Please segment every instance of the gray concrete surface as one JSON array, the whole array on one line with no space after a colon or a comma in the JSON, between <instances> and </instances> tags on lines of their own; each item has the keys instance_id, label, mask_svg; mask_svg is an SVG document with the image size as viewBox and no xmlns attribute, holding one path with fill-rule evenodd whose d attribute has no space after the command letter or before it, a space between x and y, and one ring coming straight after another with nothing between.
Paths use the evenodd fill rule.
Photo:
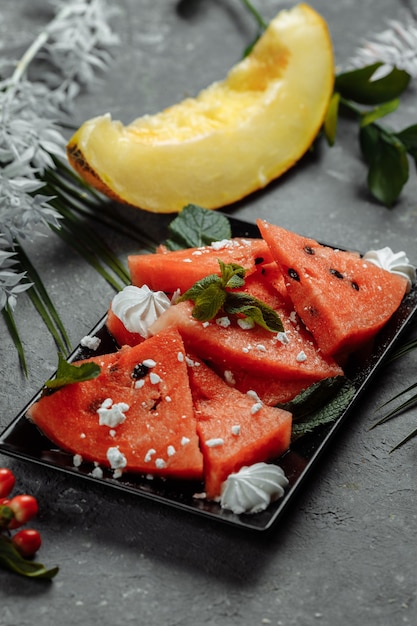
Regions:
<instances>
[{"instance_id":1,"label":"gray concrete surface","mask_svg":"<svg viewBox=\"0 0 417 626\"><path fill-rule=\"evenodd\" d=\"M416 441L390 455L390 449L415 426L415 411L372 431L376 407L415 379L417 353L391 365L381 373L284 519L267 537L248 534L150 502L102 488L0 455L0 465L7 465L15 471L20 489L37 495L41 508L35 524L45 539L38 559L61 568L51 585L30 581L0 569L0 625L71 625L224 626L314 626L397 626L417 623L417 576ZM75 124L107 110L126 123L138 115L155 112L223 76L240 55L253 33L253 23L238 0L188 1L119 0L120 12L113 24L122 39L112 67L100 83L79 98L73 115ZM358 150L355 126L343 121L335 148L321 147L314 157L307 157L295 169L265 190L228 209L232 215L253 222L258 216L335 244L362 249L385 245L405 250L416 264L417 188L415 170L397 206L390 211L374 202L365 191L365 172ZM89 267L54 237L29 244L31 254L61 313L75 345L105 312L113 292ZM27 352L30 374L27 380L21 375L12 343L0 319L0 429L5 427L56 368L56 348L29 304L22 298L17 315ZM312 4L328 20L338 65L343 65L365 38L384 29L388 19L399 17L405 4L394 0L317 0ZM1 0L0 55L19 55L46 19L42 1L8 2ZM390 122L398 129L417 121L415 87L413 83ZM257 1L256 5L267 19L289 3ZM132 243L110 234L108 239L122 257L131 251ZM152 229L159 229L158 220L126 208L136 221L146 220Z\"/></svg>"}]
</instances>

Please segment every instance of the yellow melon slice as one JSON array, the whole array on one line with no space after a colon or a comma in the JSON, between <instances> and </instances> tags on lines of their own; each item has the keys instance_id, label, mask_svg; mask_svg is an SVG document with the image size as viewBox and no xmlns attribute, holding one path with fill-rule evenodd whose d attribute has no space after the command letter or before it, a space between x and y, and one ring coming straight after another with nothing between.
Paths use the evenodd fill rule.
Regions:
<instances>
[{"instance_id":1,"label":"yellow melon slice","mask_svg":"<svg viewBox=\"0 0 417 626\"><path fill-rule=\"evenodd\" d=\"M212 210L227 205L266 185L296 163L312 144L322 124L333 88L334 65L331 41L326 23L322 17L306 4L300 4L289 10L281 11L272 21L249 55L233 67L223 81L214 83L202 91L194 98L188 98L159 113L140 117L127 126L105 114L85 122L72 137L67 147L69 161L78 173L90 184L116 200L153 212L170 213L179 211L190 202Z\"/></svg>"}]
</instances>

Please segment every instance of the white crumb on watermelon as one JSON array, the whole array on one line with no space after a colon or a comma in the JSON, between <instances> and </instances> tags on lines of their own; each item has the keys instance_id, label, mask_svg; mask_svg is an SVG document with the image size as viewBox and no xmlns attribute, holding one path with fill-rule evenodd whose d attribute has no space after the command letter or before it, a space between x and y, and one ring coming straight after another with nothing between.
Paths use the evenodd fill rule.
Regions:
<instances>
[{"instance_id":1,"label":"white crumb on watermelon","mask_svg":"<svg viewBox=\"0 0 417 626\"><path fill-rule=\"evenodd\" d=\"M123 469L127 464L127 460L123 453L119 449L118 447L109 447L106 454L107 459L109 462L112 469Z\"/></svg>"},{"instance_id":2,"label":"white crumb on watermelon","mask_svg":"<svg viewBox=\"0 0 417 626\"><path fill-rule=\"evenodd\" d=\"M294 324L298 323L297 322L297 315L295 311L292 311L289 316L290 321Z\"/></svg>"},{"instance_id":3,"label":"white crumb on watermelon","mask_svg":"<svg viewBox=\"0 0 417 626\"><path fill-rule=\"evenodd\" d=\"M157 374L153 372L151 372L150 375L150 383L154 385L159 383L163 381L162 380L161 377Z\"/></svg>"},{"instance_id":4,"label":"white crumb on watermelon","mask_svg":"<svg viewBox=\"0 0 417 626\"><path fill-rule=\"evenodd\" d=\"M210 323L209 321L206 321L202 323L202 326L205 328L209 327Z\"/></svg>"},{"instance_id":5,"label":"white crumb on watermelon","mask_svg":"<svg viewBox=\"0 0 417 626\"><path fill-rule=\"evenodd\" d=\"M192 263L192 259L186 258L182 260L184 263Z\"/></svg>"},{"instance_id":6,"label":"white crumb on watermelon","mask_svg":"<svg viewBox=\"0 0 417 626\"><path fill-rule=\"evenodd\" d=\"M231 321L230 320L227 316L223 316L216 319L216 324L221 327L226 328L230 326L231 325Z\"/></svg>"},{"instance_id":7,"label":"white crumb on watermelon","mask_svg":"<svg viewBox=\"0 0 417 626\"><path fill-rule=\"evenodd\" d=\"M112 429L109 431L109 435L112 437L115 437L116 435L116 430Z\"/></svg>"},{"instance_id":8,"label":"white crumb on watermelon","mask_svg":"<svg viewBox=\"0 0 417 626\"><path fill-rule=\"evenodd\" d=\"M264 344L256 344L256 346L255 346L257 350L262 352L266 352L267 350Z\"/></svg>"},{"instance_id":9,"label":"white crumb on watermelon","mask_svg":"<svg viewBox=\"0 0 417 626\"><path fill-rule=\"evenodd\" d=\"M73 463L74 467L78 467L82 464L83 460L82 456L79 454L75 454L73 457Z\"/></svg>"},{"instance_id":10,"label":"white crumb on watermelon","mask_svg":"<svg viewBox=\"0 0 417 626\"><path fill-rule=\"evenodd\" d=\"M144 379L140 379L135 382L134 386L136 389L140 389L145 385L145 381Z\"/></svg>"},{"instance_id":11,"label":"white crumb on watermelon","mask_svg":"<svg viewBox=\"0 0 417 626\"><path fill-rule=\"evenodd\" d=\"M164 459L160 458L157 458L155 461L155 466L159 469L164 469L166 466L167 465Z\"/></svg>"},{"instance_id":12,"label":"white crumb on watermelon","mask_svg":"<svg viewBox=\"0 0 417 626\"><path fill-rule=\"evenodd\" d=\"M305 362L307 360L307 356L303 350L301 350L298 354L296 358L297 361L300 362Z\"/></svg>"},{"instance_id":13,"label":"white crumb on watermelon","mask_svg":"<svg viewBox=\"0 0 417 626\"><path fill-rule=\"evenodd\" d=\"M147 463L151 461L153 455L156 454L156 450L152 448L150 448L147 452L145 456L144 461Z\"/></svg>"},{"instance_id":14,"label":"white crumb on watermelon","mask_svg":"<svg viewBox=\"0 0 417 626\"><path fill-rule=\"evenodd\" d=\"M290 340L288 333L285 331L283 332L278 332L276 337L279 342L284 345L285 345L289 344Z\"/></svg>"},{"instance_id":15,"label":"white crumb on watermelon","mask_svg":"<svg viewBox=\"0 0 417 626\"><path fill-rule=\"evenodd\" d=\"M81 339L80 344L83 347L85 347L94 351L97 350L101 343L101 342L100 338L93 336L87 335Z\"/></svg>"},{"instance_id":16,"label":"white crumb on watermelon","mask_svg":"<svg viewBox=\"0 0 417 626\"><path fill-rule=\"evenodd\" d=\"M189 367L196 367L200 366L200 363L197 361L195 361L188 357L186 357L186 362Z\"/></svg>"},{"instance_id":17,"label":"white crumb on watermelon","mask_svg":"<svg viewBox=\"0 0 417 626\"><path fill-rule=\"evenodd\" d=\"M217 241L211 243L211 247L215 250L220 250L225 248L229 248L233 247L234 243L232 240L228 239L225 239Z\"/></svg>"},{"instance_id":18,"label":"white crumb on watermelon","mask_svg":"<svg viewBox=\"0 0 417 626\"><path fill-rule=\"evenodd\" d=\"M241 426L238 424L231 426L231 431L233 435L237 436L240 435L241 430Z\"/></svg>"},{"instance_id":19,"label":"white crumb on watermelon","mask_svg":"<svg viewBox=\"0 0 417 626\"><path fill-rule=\"evenodd\" d=\"M221 438L211 438L213 439L206 440L205 443L208 447L212 448L213 447L218 447L224 445L224 440Z\"/></svg>"},{"instance_id":20,"label":"white crumb on watermelon","mask_svg":"<svg viewBox=\"0 0 417 626\"><path fill-rule=\"evenodd\" d=\"M180 362L184 362L184 360L185 358L183 353L182 352L178 352L177 356L177 360Z\"/></svg>"},{"instance_id":21,"label":"white crumb on watermelon","mask_svg":"<svg viewBox=\"0 0 417 626\"><path fill-rule=\"evenodd\" d=\"M176 450L174 446L173 445L169 445L167 448L167 453L168 457L170 457L176 454Z\"/></svg>"},{"instance_id":22,"label":"white crumb on watermelon","mask_svg":"<svg viewBox=\"0 0 417 626\"><path fill-rule=\"evenodd\" d=\"M248 390L245 394L252 398L257 402L261 403L261 400L258 394L255 390Z\"/></svg>"},{"instance_id":23,"label":"white crumb on watermelon","mask_svg":"<svg viewBox=\"0 0 417 626\"><path fill-rule=\"evenodd\" d=\"M81 439L85 439L86 437L86 435L83 431L81 434L80 432L80 437Z\"/></svg>"},{"instance_id":24,"label":"white crumb on watermelon","mask_svg":"<svg viewBox=\"0 0 417 626\"><path fill-rule=\"evenodd\" d=\"M250 330L255 327L255 323L251 318L245 317L247 318L238 318L237 323L242 330Z\"/></svg>"},{"instance_id":25,"label":"white crumb on watermelon","mask_svg":"<svg viewBox=\"0 0 417 626\"><path fill-rule=\"evenodd\" d=\"M152 359L148 358L150 359L145 359L142 363L145 367L150 368L152 368L156 366L156 362Z\"/></svg>"},{"instance_id":26,"label":"white crumb on watermelon","mask_svg":"<svg viewBox=\"0 0 417 626\"><path fill-rule=\"evenodd\" d=\"M183 446L187 445L190 441L190 439L188 437L184 436L181 439L181 446Z\"/></svg>"},{"instance_id":27,"label":"white crumb on watermelon","mask_svg":"<svg viewBox=\"0 0 417 626\"><path fill-rule=\"evenodd\" d=\"M123 402L113 404L112 398L107 398L102 404L97 411L99 418L99 425L104 425L113 428L121 424L125 421L126 417L125 413L130 409L129 405Z\"/></svg>"},{"instance_id":28,"label":"white crumb on watermelon","mask_svg":"<svg viewBox=\"0 0 417 626\"><path fill-rule=\"evenodd\" d=\"M247 346L242 348L242 352L246 353L245 354L249 352L252 348L252 347L249 343Z\"/></svg>"},{"instance_id":29,"label":"white crumb on watermelon","mask_svg":"<svg viewBox=\"0 0 417 626\"><path fill-rule=\"evenodd\" d=\"M172 398L168 395L166 396L165 397L165 401L167 402L171 402L172 400Z\"/></svg>"},{"instance_id":30,"label":"white crumb on watermelon","mask_svg":"<svg viewBox=\"0 0 417 626\"><path fill-rule=\"evenodd\" d=\"M229 370L225 370L224 373L224 378L226 382L230 385L235 385L236 383L236 381L233 374L234 373Z\"/></svg>"},{"instance_id":31,"label":"white crumb on watermelon","mask_svg":"<svg viewBox=\"0 0 417 626\"><path fill-rule=\"evenodd\" d=\"M263 405L262 402L257 402L253 404L250 411L252 415L253 415L260 411L261 410Z\"/></svg>"}]
</instances>

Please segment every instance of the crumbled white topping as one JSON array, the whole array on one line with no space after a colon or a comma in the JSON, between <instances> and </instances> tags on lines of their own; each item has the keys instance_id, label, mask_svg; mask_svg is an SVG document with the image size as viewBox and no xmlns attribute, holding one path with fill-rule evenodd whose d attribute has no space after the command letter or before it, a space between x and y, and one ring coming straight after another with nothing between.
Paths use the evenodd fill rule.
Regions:
<instances>
[{"instance_id":1,"label":"crumbled white topping","mask_svg":"<svg viewBox=\"0 0 417 626\"><path fill-rule=\"evenodd\" d=\"M263 405L262 402L255 402L257 403L253 404L250 411L253 416L255 414L260 411Z\"/></svg>"},{"instance_id":2,"label":"crumbled white topping","mask_svg":"<svg viewBox=\"0 0 417 626\"><path fill-rule=\"evenodd\" d=\"M123 453L119 449L118 447L109 447L106 455L112 469L121 469L127 466L127 460Z\"/></svg>"},{"instance_id":3,"label":"crumbled white topping","mask_svg":"<svg viewBox=\"0 0 417 626\"><path fill-rule=\"evenodd\" d=\"M152 359L148 358L150 359L145 359L142 363L145 367L150 368L152 368L156 366L156 362Z\"/></svg>"},{"instance_id":4,"label":"crumbled white topping","mask_svg":"<svg viewBox=\"0 0 417 626\"><path fill-rule=\"evenodd\" d=\"M299 362L303 362L307 360L307 356L303 350L301 350L298 354L296 358L297 361Z\"/></svg>"},{"instance_id":5,"label":"crumbled white topping","mask_svg":"<svg viewBox=\"0 0 417 626\"><path fill-rule=\"evenodd\" d=\"M205 441L205 442L208 447L216 447L224 445L224 440L221 438L214 438L210 439Z\"/></svg>"},{"instance_id":6,"label":"crumbled white topping","mask_svg":"<svg viewBox=\"0 0 417 626\"><path fill-rule=\"evenodd\" d=\"M175 455L176 451L175 447L171 445L170 444L167 448L167 455L170 457L174 455Z\"/></svg>"},{"instance_id":7,"label":"crumbled white topping","mask_svg":"<svg viewBox=\"0 0 417 626\"><path fill-rule=\"evenodd\" d=\"M182 446L187 445L190 441L190 439L188 437L184 436L181 439L181 444Z\"/></svg>"},{"instance_id":8,"label":"crumbled white topping","mask_svg":"<svg viewBox=\"0 0 417 626\"><path fill-rule=\"evenodd\" d=\"M153 455L156 454L156 450L152 448L150 448L147 452L145 456L144 460L146 463L150 462Z\"/></svg>"},{"instance_id":9,"label":"crumbled white topping","mask_svg":"<svg viewBox=\"0 0 417 626\"><path fill-rule=\"evenodd\" d=\"M151 384L155 384L154 385L159 383L163 381L162 380L161 377L157 374L153 372L151 372L150 375L150 380Z\"/></svg>"},{"instance_id":10,"label":"crumbled white topping","mask_svg":"<svg viewBox=\"0 0 417 626\"><path fill-rule=\"evenodd\" d=\"M73 457L73 464L75 467L79 467L82 464L83 460L82 456L79 454L75 454Z\"/></svg>"},{"instance_id":11,"label":"crumbled white topping","mask_svg":"<svg viewBox=\"0 0 417 626\"><path fill-rule=\"evenodd\" d=\"M259 396L256 391L252 390L248 390L246 393L246 395L247 395L255 400L255 401L260 402L261 402L261 400Z\"/></svg>"},{"instance_id":12,"label":"crumbled white topping","mask_svg":"<svg viewBox=\"0 0 417 626\"><path fill-rule=\"evenodd\" d=\"M107 398L102 404L97 411L99 418L99 425L104 425L113 428L124 422L126 418L125 412L129 410L129 405L123 402L113 404L112 398Z\"/></svg>"},{"instance_id":13,"label":"crumbled white topping","mask_svg":"<svg viewBox=\"0 0 417 626\"><path fill-rule=\"evenodd\" d=\"M170 402L172 401L172 398L168 395L165 396L165 401L169 403Z\"/></svg>"},{"instance_id":14,"label":"crumbled white topping","mask_svg":"<svg viewBox=\"0 0 417 626\"><path fill-rule=\"evenodd\" d=\"M254 328L255 324L254 320L248 317L244 317L246 318L238 318L237 323L241 329L245 330L249 330L253 328Z\"/></svg>"},{"instance_id":15,"label":"crumbled white topping","mask_svg":"<svg viewBox=\"0 0 417 626\"><path fill-rule=\"evenodd\" d=\"M162 458L157 458L155 461L155 465L158 469L162 469L166 467L167 464L166 463Z\"/></svg>"},{"instance_id":16,"label":"crumbled white topping","mask_svg":"<svg viewBox=\"0 0 417 626\"><path fill-rule=\"evenodd\" d=\"M102 477L103 479L103 471L101 467L97 466L92 470L91 474L93 477L101 479Z\"/></svg>"},{"instance_id":17,"label":"crumbled white topping","mask_svg":"<svg viewBox=\"0 0 417 626\"><path fill-rule=\"evenodd\" d=\"M256 344L256 348L258 351L265 352L267 351L265 345L261 344Z\"/></svg>"},{"instance_id":18,"label":"crumbled white topping","mask_svg":"<svg viewBox=\"0 0 417 626\"><path fill-rule=\"evenodd\" d=\"M178 352L177 356L177 360L180 362L184 362L184 354L182 352Z\"/></svg>"},{"instance_id":19,"label":"crumbled white topping","mask_svg":"<svg viewBox=\"0 0 417 626\"><path fill-rule=\"evenodd\" d=\"M134 387L137 389L141 389L145 384L145 378L144 380L143 378L136 381L135 382Z\"/></svg>"},{"instance_id":20,"label":"crumbled white topping","mask_svg":"<svg viewBox=\"0 0 417 626\"><path fill-rule=\"evenodd\" d=\"M231 325L231 321L230 320L227 316L223 316L216 319L216 324L221 327L226 328L230 326Z\"/></svg>"},{"instance_id":21,"label":"crumbled white topping","mask_svg":"<svg viewBox=\"0 0 417 626\"><path fill-rule=\"evenodd\" d=\"M80 342L81 346L85 347L92 350L97 350L100 345L101 341L99 337L92 336L86 335L88 336L83 337Z\"/></svg>"},{"instance_id":22,"label":"crumbled white topping","mask_svg":"<svg viewBox=\"0 0 417 626\"><path fill-rule=\"evenodd\" d=\"M85 439L86 438L86 434L85 433L81 433L80 436L81 439Z\"/></svg>"},{"instance_id":23,"label":"crumbled white topping","mask_svg":"<svg viewBox=\"0 0 417 626\"><path fill-rule=\"evenodd\" d=\"M241 430L241 426L237 424L235 425L233 425L231 429L232 434L236 436L240 435Z\"/></svg>"},{"instance_id":24,"label":"crumbled white topping","mask_svg":"<svg viewBox=\"0 0 417 626\"><path fill-rule=\"evenodd\" d=\"M285 332L278 332L276 338L277 336L277 340L284 345L289 343L290 341L289 337L287 332L283 331Z\"/></svg>"},{"instance_id":25,"label":"crumbled white topping","mask_svg":"<svg viewBox=\"0 0 417 626\"><path fill-rule=\"evenodd\" d=\"M229 239L225 239L217 241L211 243L211 247L216 250L221 250L221 249L233 247L233 242Z\"/></svg>"},{"instance_id":26,"label":"crumbled white topping","mask_svg":"<svg viewBox=\"0 0 417 626\"><path fill-rule=\"evenodd\" d=\"M289 316L290 321L295 324L296 322L297 324L297 315L295 311L292 311Z\"/></svg>"},{"instance_id":27,"label":"crumbled white topping","mask_svg":"<svg viewBox=\"0 0 417 626\"><path fill-rule=\"evenodd\" d=\"M230 385L235 385L236 383L236 381L233 374L234 373L229 370L225 370L224 373L224 378L226 382Z\"/></svg>"}]
</instances>

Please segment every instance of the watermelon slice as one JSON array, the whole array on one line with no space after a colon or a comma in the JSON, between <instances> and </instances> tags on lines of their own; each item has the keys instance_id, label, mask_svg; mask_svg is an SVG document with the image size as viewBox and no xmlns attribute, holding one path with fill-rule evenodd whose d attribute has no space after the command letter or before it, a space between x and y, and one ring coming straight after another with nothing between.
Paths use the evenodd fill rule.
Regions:
<instances>
[{"instance_id":1,"label":"watermelon slice","mask_svg":"<svg viewBox=\"0 0 417 626\"><path fill-rule=\"evenodd\" d=\"M312 336L300 322L292 307L288 307L288 299L275 289L268 277L257 271L246 279L244 289L277 311L283 322L285 333L273 333L258 326L248 329L242 328L237 318L224 318L221 314L211 321L202 323L194 319L192 315L193 304L188 300L169 307L150 328L151 333L157 333L166 328L176 328L182 336L187 349L202 359L225 369L239 370L279 379L303 379L303 384L307 380L314 382L323 378L340 375L343 373L340 367L332 358L325 357L320 353Z\"/></svg>"},{"instance_id":2,"label":"watermelon slice","mask_svg":"<svg viewBox=\"0 0 417 626\"><path fill-rule=\"evenodd\" d=\"M292 416L289 412L262 404L255 395L243 394L227 385L220 377L201 361L192 360L189 369L190 382L197 421L197 428L204 460L205 491L208 499L215 499L220 496L222 484L232 472L238 471L241 467L261 461L271 460L280 457L289 447L291 434Z\"/></svg>"},{"instance_id":3,"label":"watermelon slice","mask_svg":"<svg viewBox=\"0 0 417 626\"><path fill-rule=\"evenodd\" d=\"M216 242L209 246L188 249L155 254L129 255L128 263L132 284L139 287L145 285L154 290L160 290L170 294L178 290L183 293L199 280L204 277L211 274L220 274L218 259L220 259L225 263L236 263L247 269L248 274L255 271L256 267L263 262L271 262L273 259L268 246L261 238L236 238L220 242Z\"/></svg>"},{"instance_id":4,"label":"watermelon slice","mask_svg":"<svg viewBox=\"0 0 417 626\"><path fill-rule=\"evenodd\" d=\"M311 332L324 355L332 355L338 359L345 358L346 354L356 351L374 337L379 330L384 326L399 306L407 290L407 280L401 276L389 272L363 260L358 254L334 249L320 244L316 241L291 232L262 220L258 220L258 225L261 232L282 272L286 277L286 287L295 309L306 326Z\"/></svg>"},{"instance_id":5,"label":"watermelon slice","mask_svg":"<svg viewBox=\"0 0 417 626\"><path fill-rule=\"evenodd\" d=\"M87 359L100 365L101 373L96 379L69 385L43 397L30 407L28 416L48 438L62 448L81 456L83 460L122 470L182 479L202 479L203 459L199 447L183 343L177 331L170 331L148 339L135 347L126 347L115 353Z\"/></svg>"}]
</instances>

